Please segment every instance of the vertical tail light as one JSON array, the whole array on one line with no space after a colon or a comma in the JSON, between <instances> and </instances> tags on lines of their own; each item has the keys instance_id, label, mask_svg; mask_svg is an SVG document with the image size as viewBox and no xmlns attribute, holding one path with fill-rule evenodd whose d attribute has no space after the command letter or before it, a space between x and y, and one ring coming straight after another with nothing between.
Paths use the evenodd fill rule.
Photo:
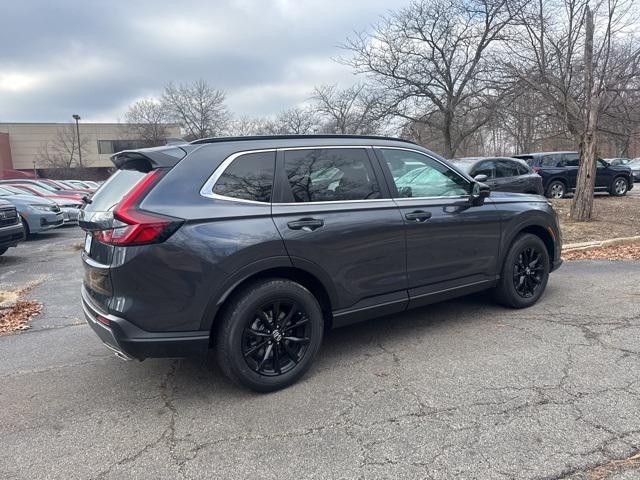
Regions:
<instances>
[{"instance_id":1,"label":"vertical tail light","mask_svg":"<svg viewBox=\"0 0 640 480\"><path fill-rule=\"evenodd\" d=\"M124 246L144 245L163 242L183 224L183 220L142 210L139 207L142 201L168 170L158 169L150 172L145 176L126 194L113 211L113 228L95 231L94 238L100 242L113 245Z\"/></svg>"},{"instance_id":2,"label":"vertical tail light","mask_svg":"<svg viewBox=\"0 0 640 480\"><path fill-rule=\"evenodd\" d=\"M540 171L540 167L539 166L536 166L532 167L532 169L534 173L538 173Z\"/></svg>"}]
</instances>

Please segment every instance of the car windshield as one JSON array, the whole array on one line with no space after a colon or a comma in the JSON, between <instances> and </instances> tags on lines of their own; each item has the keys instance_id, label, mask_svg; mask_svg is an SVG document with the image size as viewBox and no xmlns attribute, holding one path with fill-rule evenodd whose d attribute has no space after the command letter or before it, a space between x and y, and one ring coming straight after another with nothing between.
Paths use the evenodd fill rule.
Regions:
<instances>
[{"instance_id":1,"label":"car windshield","mask_svg":"<svg viewBox=\"0 0 640 480\"><path fill-rule=\"evenodd\" d=\"M24 194L24 190L29 190L29 189L38 193L42 195L50 195L53 193L45 188L35 184L29 184L27 185L18 185L18 186L14 188L22 189Z\"/></svg>"}]
</instances>

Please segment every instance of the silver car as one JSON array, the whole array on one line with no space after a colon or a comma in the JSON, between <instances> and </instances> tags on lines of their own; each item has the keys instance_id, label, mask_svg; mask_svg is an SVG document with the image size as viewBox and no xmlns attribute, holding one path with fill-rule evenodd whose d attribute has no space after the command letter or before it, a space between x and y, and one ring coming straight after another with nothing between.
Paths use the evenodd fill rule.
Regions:
<instances>
[{"instance_id":1,"label":"silver car","mask_svg":"<svg viewBox=\"0 0 640 480\"><path fill-rule=\"evenodd\" d=\"M0 187L0 199L4 200L15 206L22 220L25 234L27 236L55 228L64 224L64 216L59 205L55 202L46 198L25 194L16 194L10 191Z\"/></svg>"}]
</instances>

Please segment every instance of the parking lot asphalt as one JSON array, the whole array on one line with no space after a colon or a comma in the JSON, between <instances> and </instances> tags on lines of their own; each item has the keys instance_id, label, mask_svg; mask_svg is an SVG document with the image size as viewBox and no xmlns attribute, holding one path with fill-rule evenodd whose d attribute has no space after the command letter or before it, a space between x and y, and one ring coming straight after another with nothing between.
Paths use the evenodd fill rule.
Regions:
<instances>
[{"instance_id":1,"label":"parking lot asphalt","mask_svg":"<svg viewBox=\"0 0 640 480\"><path fill-rule=\"evenodd\" d=\"M81 232L76 229L61 229L27 242L0 257L0 284L4 290L35 284L28 297L44 304L43 314L32 321L32 330L0 338L0 477L13 479L212 478L318 478L543 479L640 478L640 467L627 459L640 451L640 262L570 262L552 275L546 294L534 308L517 311L497 307L483 294L329 332L315 366L300 383L277 393L261 395L237 388L224 378L214 363L213 355L179 360L121 361L111 354L84 323L79 300Z\"/></svg>"}]
</instances>

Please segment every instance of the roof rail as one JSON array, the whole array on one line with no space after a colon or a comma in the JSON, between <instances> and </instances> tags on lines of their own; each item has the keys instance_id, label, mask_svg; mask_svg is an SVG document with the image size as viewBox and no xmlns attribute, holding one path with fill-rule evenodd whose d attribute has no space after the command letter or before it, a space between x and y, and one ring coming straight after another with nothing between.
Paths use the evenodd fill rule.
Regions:
<instances>
[{"instance_id":1,"label":"roof rail","mask_svg":"<svg viewBox=\"0 0 640 480\"><path fill-rule=\"evenodd\" d=\"M276 140L299 139L317 139L321 138L350 139L360 139L383 140L403 142L418 145L414 142L409 140L399 138L383 136L367 135L335 134L290 134L286 135L270 135L223 137L215 137L200 139L192 141L191 144L200 144L217 143L239 141L262 140Z\"/></svg>"}]
</instances>

